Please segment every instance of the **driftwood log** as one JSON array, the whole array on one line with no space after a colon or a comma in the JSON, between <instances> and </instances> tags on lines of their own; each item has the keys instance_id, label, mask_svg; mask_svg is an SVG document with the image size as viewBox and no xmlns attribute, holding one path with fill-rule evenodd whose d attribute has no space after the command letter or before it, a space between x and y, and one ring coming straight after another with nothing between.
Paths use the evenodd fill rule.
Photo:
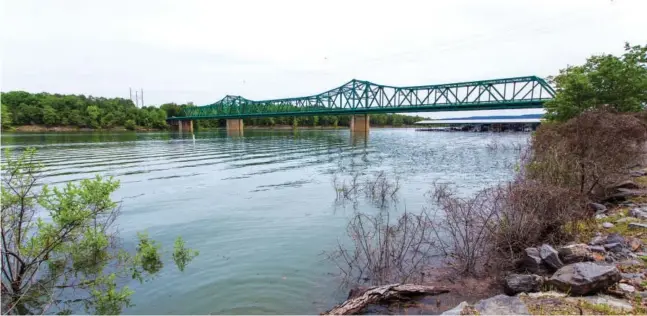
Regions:
<instances>
[{"instance_id":1,"label":"driftwood log","mask_svg":"<svg viewBox=\"0 0 647 316\"><path fill-rule=\"evenodd\" d=\"M450 292L447 288L435 286L431 286L407 284L393 284L370 288L362 293L350 298L342 304L336 306L322 315L350 315L358 313L365 307L370 304L375 304L398 300L408 300L416 296L423 295L435 295Z\"/></svg>"}]
</instances>

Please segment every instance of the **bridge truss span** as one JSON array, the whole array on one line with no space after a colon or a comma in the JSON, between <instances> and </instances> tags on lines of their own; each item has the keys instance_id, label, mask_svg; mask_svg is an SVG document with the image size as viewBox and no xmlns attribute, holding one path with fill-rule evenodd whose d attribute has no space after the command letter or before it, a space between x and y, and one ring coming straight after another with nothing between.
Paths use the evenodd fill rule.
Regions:
<instances>
[{"instance_id":1,"label":"bridge truss span","mask_svg":"<svg viewBox=\"0 0 647 316\"><path fill-rule=\"evenodd\" d=\"M218 102L204 106L184 108L182 117L170 118L181 120L191 119L234 118L276 116L327 115L411 112L427 112L442 111L541 108L545 102L553 98L556 91L544 80L535 76L522 77L433 85L400 87L376 84L368 81L354 79L341 86L319 94L302 97L254 101L238 96L227 96Z\"/></svg>"}]
</instances>

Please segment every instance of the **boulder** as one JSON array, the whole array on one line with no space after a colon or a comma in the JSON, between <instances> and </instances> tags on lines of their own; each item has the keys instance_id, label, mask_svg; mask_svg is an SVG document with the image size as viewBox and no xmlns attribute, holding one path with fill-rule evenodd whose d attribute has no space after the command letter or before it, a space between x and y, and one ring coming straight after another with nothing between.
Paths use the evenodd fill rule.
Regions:
<instances>
[{"instance_id":1,"label":"boulder","mask_svg":"<svg viewBox=\"0 0 647 316\"><path fill-rule=\"evenodd\" d=\"M621 278L620 272L614 265L605 265L589 262L581 262L568 265L561 268L549 279L550 284L554 285L557 289L577 296L595 293L605 289L617 283Z\"/></svg>"},{"instance_id":2,"label":"boulder","mask_svg":"<svg viewBox=\"0 0 647 316\"><path fill-rule=\"evenodd\" d=\"M597 295L577 298L570 298L572 301L583 300L595 305L606 305L610 307L615 309L619 309L625 311L633 311L633 305L629 302L625 300L612 297L612 296L601 294Z\"/></svg>"},{"instance_id":3,"label":"boulder","mask_svg":"<svg viewBox=\"0 0 647 316\"><path fill-rule=\"evenodd\" d=\"M608 229L614 227L614 224L613 224L609 222L604 222L602 225L602 227Z\"/></svg>"},{"instance_id":4,"label":"boulder","mask_svg":"<svg viewBox=\"0 0 647 316\"><path fill-rule=\"evenodd\" d=\"M629 228L638 229L647 229L647 224L637 223L629 223Z\"/></svg>"},{"instance_id":5,"label":"boulder","mask_svg":"<svg viewBox=\"0 0 647 316\"><path fill-rule=\"evenodd\" d=\"M509 296L501 294L478 302L473 307L478 311L480 315L530 315L527 307L518 296Z\"/></svg>"},{"instance_id":6,"label":"boulder","mask_svg":"<svg viewBox=\"0 0 647 316\"><path fill-rule=\"evenodd\" d=\"M536 248L530 247L525 249L525 255L522 261L522 268L532 273L541 274L545 274L549 272L549 268L544 263L540 256L540 251Z\"/></svg>"},{"instance_id":7,"label":"boulder","mask_svg":"<svg viewBox=\"0 0 647 316\"><path fill-rule=\"evenodd\" d=\"M505 293L509 295L514 295L518 293L525 293L538 292L543 284L544 280L542 276L531 274L512 274L505 277L504 289Z\"/></svg>"},{"instance_id":8,"label":"boulder","mask_svg":"<svg viewBox=\"0 0 647 316\"><path fill-rule=\"evenodd\" d=\"M601 236L595 236L589 243L589 245L600 245L605 243L606 239L605 237Z\"/></svg>"},{"instance_id":9,"label":"boulder","mask_svg":"<svg viewBox=\"0 0 647 316\"><path fill-rule=\"evenodd\" d=\"M560 260L558 252L551 246L547 244L543 244L539 249L540 257L545 264L550 267L554 270L561 268L564 264Z\"/></svg>"},{"instance_id":10,"label":"boulder","mask_svg":"<svg viewBox=\"0 0 647 316\"><path fill-rule=\"evenodd\" d=\"M455 307L440 314L441 315L461 315L465 307L469 306L469 304L465 301L464 301Z\"/></svg>"},{"instance_id":11,"label":"boulder","mask_svg":"<svg viewBox=\"0 0 647 316\"><path fill-rule=\"evenodd\" d=\"M623 236L617 233L612 233L612 234L607 235L605 244L619 243L624 246L625 244L625 240Z\"/></svg>"},{"instance_id":12,"label":"boulder","mask_svg":"<svg viewBox=\"0 0 647 316\"><path fill-rule=\"evenodd\" d=\"M616 183L606 188L613 190L628 189L638 189L641 187L631 180L625 180Z\"/></svg>"},{"instance_id":13,"label":"boulder","mask_svg":"<svg viewBox=\"0 0 647 316\"><path fill-rule=\"evenodd\" d=\"M597 203L589 203L588 205L590 209L594 210L595 212L595 214L601 214L606 212L607 211L607 207L605 205Z\"/></svg>"},{"instance_id":14,"label":"boulder","mask_svg":"<svg viewBox=\"0 0 647 316\"><path fill-rule=\"evenodd\" d=\"M629 211L629 215L632 217L634 217L640 219L647 219L647 212L640 208L634 208Z\"/></svg>"},{"instance_id":15,"label":"boulder","mask_svg":"<svg viewBox=\"0 0 647 316\"><path fill-rule=\"evenodd\" d=\"M606 253L605 247L597 245L595 246L591 246L590 245L589 250L596 253L602 253L602 254Z\"/></svg>"},{"instance_id":16,"label":"boulder","mask_svg":"<svg viewBox=\"0 0 647 316\"><path fill-rule=\"evenodd\" d=\"M640 273L621 273L621 275L622 279L627 280L642 280L645 276L644 274Z\"/></svg>"},{"instance_id":17,"label":"boulder","mask_svg":"<svg viewBox=\"0 0 647 316\"><path fill-rule=\"evenodd\" d=\"M569 264L570 263L589 261L592 261L591 253L587 245L583 244L572 244L574 245L569 245L558 248L558 252L559 256L563 263Z\"/></svg>"},{"instance_id":18,"label":"boulder","mask_svg":"<svg viewBox=\"0 0 647 316\"><path fill-rule=\"evenodd\" d=\"M613 243L609 244L605 244L604 247L606 250L611 252L618 253L623 252L624 248L625 249L621 243Z\"/></svg>"},{"instance_id":19,"label":"boulder","mask_svg":"<svg viewBox=\"0 0 647 316\"><path fill-rule=\"evenodd\" d=\"M643 245L641 240L637 238L634 237L626 238L628 246L631 250L632 251L638 251L642 249Z\"/></svg>"},{"instance_id":20,"label":"boulder","mask_svg":"<svg viewBox=\"0 0 647 316\"><path fill-rule=\"evenodd\" d=\"M618 285L618 289L623 292L626 293L630 294L635 292L635 287L631 285L622 283L619 283Z\"/></svg>"}]
</instances>

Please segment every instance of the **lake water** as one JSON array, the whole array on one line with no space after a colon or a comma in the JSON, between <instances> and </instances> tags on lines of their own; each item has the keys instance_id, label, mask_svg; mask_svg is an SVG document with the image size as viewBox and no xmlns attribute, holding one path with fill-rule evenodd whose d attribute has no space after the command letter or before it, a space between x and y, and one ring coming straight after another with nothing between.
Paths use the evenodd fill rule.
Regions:
<instances>
[{"instance_id":1,"label":"lake water","mask_svg":"<svg viewBox=\"0 0 647 316\"><path fill-rule=\"evenodd\" d=\"M344 240L347 221L353 210L351 206L335 203L336 194L332 184L333 175L385 171L391 177L399 176L401 186L397 208L417 211L425 205L425 194L433 181L453 182L464 195L511 178L518 154L511 145L525 142L530 135L521 133L494 134L451 132L420 132L413 129L372 129L367 137L352 136L348 130L247 130L242 136L228 136L225 131L202 132L192 135L171 133L98 133L22 134L2 133L2 146L20 150L30 145L38 149L37 157L46 167L44 182L60 185L66 182L92 177L96 174L111 175L120 180L121 186L113 198L122 201L122 213L117 222L125 244L132 246L136 232L145 230L165 247L166 267L156 279L142 285L132 283L134 307L123 311L128 314L310 314L322 312L344 299L347 292L339 287L336 269L321 253L333 250L339 240ZM170 254L175 236L182 236L190 247L199 250L200 254L182 274L173 266ZM372 204L360 201L356 208L366 212L376 211Z\"/></svg>"}]
</instances>

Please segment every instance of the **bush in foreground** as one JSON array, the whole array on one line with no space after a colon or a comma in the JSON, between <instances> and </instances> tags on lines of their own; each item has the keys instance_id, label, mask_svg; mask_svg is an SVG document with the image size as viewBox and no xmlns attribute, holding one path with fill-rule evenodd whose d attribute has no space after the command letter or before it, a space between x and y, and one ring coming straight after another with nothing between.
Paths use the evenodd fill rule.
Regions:
<instances>
[{"instance_id":1,"label":"bush in foreground","mask_svg":"<svg viewBox=\"0 0 647 316\"><path fill-rule=\"evenodd\" d=\"M130 297L133 293L127 286L119 287L118 281L132 278L142 282L158 273L163 266L160 251L160 245L145 234L138 234L139 240L136 253L130 254L122 248L114 227L114 223L119 213L118 205L109 197L119 186L119 181L99 177L83 180L78 184L68 183L63 189L44 187L36 191L42 166L34 161L34 149L28 149L15 160L7 150L5 154L6 160L2 167L1 209L2 213L2 314L72 313L83 308L89 314L119 314L123 307L130 306ZM182 270L198 253L186 247L179 237L176 242L173 257L178 268Z\"/></svg>"}]
</instances>

